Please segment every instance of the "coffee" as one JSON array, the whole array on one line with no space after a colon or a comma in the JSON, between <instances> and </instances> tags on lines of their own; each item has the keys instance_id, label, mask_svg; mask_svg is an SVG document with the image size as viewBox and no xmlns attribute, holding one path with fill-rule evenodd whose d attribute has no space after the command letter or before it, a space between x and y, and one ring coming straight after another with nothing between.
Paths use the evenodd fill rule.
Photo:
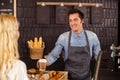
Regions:
<instances>
[{"instance_id":1,"label":"coffee","mask_svg":"<svg viewBox=\"0 0 120 80\"><path fill-rule=\"evenodd\" d=\"M47 60L45 59L41 59L37 62L39 62L38 66L39 64L39 70L41 71L45 71L46 70L46 66Z\"/></svg>"}]
</instances>

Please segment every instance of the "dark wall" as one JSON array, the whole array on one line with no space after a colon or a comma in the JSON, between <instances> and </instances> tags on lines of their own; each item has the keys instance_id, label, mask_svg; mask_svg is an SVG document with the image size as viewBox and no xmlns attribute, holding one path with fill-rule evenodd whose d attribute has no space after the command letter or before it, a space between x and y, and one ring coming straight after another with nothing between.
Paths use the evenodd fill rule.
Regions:
<instances>
[{"instance_id":1,"label":"dark wall","mask_svg":"<svg viewBox=\"0 0 120 80\"><path fill-rule=\"evenodd\" d=\"M120 46L120 36L119 38L120 34L120 5L118 5L118 43ZM118 4L120 4L120 1L118 1Z\"/></svg>"},{"instance_id":2,"label":"dark wall","mask_svg":"<svg viewBox=\"0 0 120 80\"><path fill-rule=\"evenodd\" d=\"M59 35L65 31L69 30L68 24L56 24L55 21L55 14L56 16L55 10L55 6L49 6L50 10L50 20L49 24L38 24L36 20L37 8L36 2L42 0L27 0L23 1L21 0L17 0L17 16L19 20L21 25L20 26L20 33L21 35L19 41L19 45L20 55L21 57L25 57L29 56L29 51L27 46L27 40L33 39L34 37L38 37L42 35L44 40L46 44L45 53L46 54L51 51L54 46L55 43ZM97 34L100 40L101 46L103 51L104 50L109 50L110 45L113 43L116 45L118 45L118 0L64 0L62 1L75 2L93 2L97 3L99 2L103 4L102 10L101 14L103 14L102 19L102 23L96 23L98 24L92 23L90 23L92 13L91 15L90 11L91 13L91 9L90 7L86 7L87 12L86 15L86 21L84 25L84 28L90 30L91 30ZM57 0L46 0L49 1L56 1L57 3Z\"/></svg>"}]
</instances>

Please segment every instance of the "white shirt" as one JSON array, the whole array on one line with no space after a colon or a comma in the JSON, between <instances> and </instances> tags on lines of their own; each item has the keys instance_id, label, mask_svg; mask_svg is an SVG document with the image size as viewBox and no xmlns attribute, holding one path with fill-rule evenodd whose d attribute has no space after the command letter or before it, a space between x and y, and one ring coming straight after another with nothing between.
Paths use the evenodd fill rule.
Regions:
<instances>
[{"instance_id":1,"label":"white shirt","mask_svg":"<svg viewBox=\"0 0 120 80\"><path fill-rule=\"evenodd\" d=\"M25 63L19 60L16 60L14 64L13 63L13 68L8 72L8 76L10 79L8 80L29 80L27 76L27 69ZM5 80L3 77L2 80ZM5 69L4 67L3 71Z\"/></svg>"}]
</instances>

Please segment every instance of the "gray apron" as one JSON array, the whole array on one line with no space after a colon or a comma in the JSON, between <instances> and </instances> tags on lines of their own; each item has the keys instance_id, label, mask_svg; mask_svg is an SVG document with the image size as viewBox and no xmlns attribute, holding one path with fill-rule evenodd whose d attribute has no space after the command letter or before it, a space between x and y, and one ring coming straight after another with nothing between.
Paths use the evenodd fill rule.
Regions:
<instances>
[{"instance_id":1,"label":"gray apron","mask_svg":"<svg viewBox=\"0 0 120 80\"><path fill-rule=\"evenodd\" d=\"M71 30L70 32L68 44L68 57L66 61L65 62L65 70L68 71L69 76L69 80L91 80L90 65L91 56L90 55L90 51L88 39L86 32L84 31L86 38L87 45L83 47L70 46L71 34Z\"/></svg>"}]
</instances>

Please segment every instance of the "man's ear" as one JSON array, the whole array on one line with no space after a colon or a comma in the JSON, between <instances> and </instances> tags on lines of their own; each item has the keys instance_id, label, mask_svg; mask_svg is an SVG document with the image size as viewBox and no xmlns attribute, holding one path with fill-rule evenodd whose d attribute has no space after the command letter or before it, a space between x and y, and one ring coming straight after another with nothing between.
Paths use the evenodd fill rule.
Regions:
<instances>
[{"instance_id":1,"label":"man's ear","mask_svg":"<svg viewBox=\"0 0 120 80\"><path fill-rule=\"evenodd\" d=\"M84 23L84 19L82 19L82 23Z\"/></svg>"}]
</instances>

